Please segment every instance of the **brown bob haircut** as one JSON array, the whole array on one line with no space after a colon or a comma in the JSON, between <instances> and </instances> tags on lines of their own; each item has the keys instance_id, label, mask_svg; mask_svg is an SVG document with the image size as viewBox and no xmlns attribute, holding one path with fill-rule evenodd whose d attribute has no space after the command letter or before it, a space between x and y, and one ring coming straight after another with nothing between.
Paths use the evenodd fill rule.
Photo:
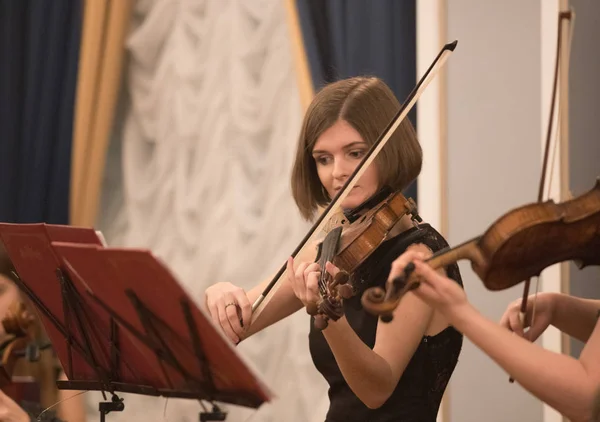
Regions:
<instances>
[{"instance_id":1,"label":"brown bob haircut","mask_svg":"<svg viewBox=\"0 0 600 422\"><path fill-rule=\"evenodd\" d=\"M299 138L291 179L291 186L294 199L303 217L308 220L312 219L319 206L327 206L331 199L320 182L312 152L314 146L321 134L340 120L344 120L354 128L369 146L373 145L391 121L401 106L391 90L383 81L375 77L354 77L335 82L326 86L316 94L305 115ZM403 190L418 177L422 166L422 150L418 142L414 128L409 119L405 118L374 160L378 170L380 186L388 186L395 192Z\"/></svg>"}]
</instances>

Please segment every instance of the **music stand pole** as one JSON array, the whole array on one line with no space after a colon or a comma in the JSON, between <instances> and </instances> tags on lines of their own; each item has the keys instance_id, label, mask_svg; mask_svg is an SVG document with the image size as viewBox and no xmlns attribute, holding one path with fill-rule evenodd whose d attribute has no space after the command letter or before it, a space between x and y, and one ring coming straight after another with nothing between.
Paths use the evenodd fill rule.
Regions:
<instances>
[{"instance_id":1,"label":"music stand pole","mask_svg":"<svg viewBox=\"0 0 600 422\"><path fill-rule=\"evenodd\" d=\"M111 402L100 402L99 404L100 418L100 422L105 422L105 417L107 413L113 412L117 412L123 411L125 407L123 401L123 399L113 394Z\"/></svg>"}]
</instances>

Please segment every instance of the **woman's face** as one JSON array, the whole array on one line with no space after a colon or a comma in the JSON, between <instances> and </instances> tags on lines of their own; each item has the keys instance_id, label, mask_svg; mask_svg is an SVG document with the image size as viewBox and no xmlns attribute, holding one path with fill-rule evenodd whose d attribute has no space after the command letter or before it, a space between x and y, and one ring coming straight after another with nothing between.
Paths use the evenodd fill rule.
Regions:
<instances>
[{"instance_id":1,"label":"woman's face","mask_svg":"<svg viewBox=\"0 0 600 422\"><path fill-rule=\"evenodd\" d=\"M330 197L334 198L361 161L369 148L360 135L350 124L343 120L338 120L335 124L322 133L315 143L312 154L315 161L319 179ZM356 207L376 193L379 187L378 172L373 162L366 170L341 204L342 208L349 209Z\"/></svg>"}]
</instances>

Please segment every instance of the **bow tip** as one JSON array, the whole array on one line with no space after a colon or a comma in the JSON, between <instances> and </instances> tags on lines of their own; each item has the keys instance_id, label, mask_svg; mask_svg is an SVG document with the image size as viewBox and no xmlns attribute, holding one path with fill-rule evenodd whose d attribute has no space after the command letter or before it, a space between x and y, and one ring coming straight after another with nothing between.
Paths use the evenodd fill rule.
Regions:
<instances>
[{"instance_id":1,"label":"bow tip","mask_svg":"<svg viewBox=\"0 0 600 422\"><path fill-rule=\"evenodd\" d=\"M454 50L458 42L458 40L456 40L450 43L446 44L444 48L451 51L455 51Z\"/></svg>"}]
</instances>

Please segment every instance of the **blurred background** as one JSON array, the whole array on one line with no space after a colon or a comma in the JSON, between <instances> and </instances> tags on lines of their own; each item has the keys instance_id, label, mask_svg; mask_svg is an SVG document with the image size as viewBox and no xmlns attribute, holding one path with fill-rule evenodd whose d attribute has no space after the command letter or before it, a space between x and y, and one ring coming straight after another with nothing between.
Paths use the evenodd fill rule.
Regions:
<instances>
[{"instance_id":1,"label":"blurred background","mask_svg":"<svg viewBox=\"0 0 600 422\"><path fill-rule=\"evenodd\" d=\"M0 222L69 224L100 229L110 246L148 248L165 262L201 307L206 286L224 280L248 289L278 269L311 227L302 220L290 195L289 178L303 112L321 85L344 77L367 74L382 77L402 102L445 44L458 39L458 47L410 114L425 152L423 174L405 193L416 199L422 216L456 244L482 233L495 219L514 207L536 201L551 97L559 11L571 9L575 14L567 69L561 72L559 129L556 136L563 143L554 156L551 197L560 201L591 189L600 173L600 85L597 78L600 73L600 4L593 0L505 0L501 2L459 0L0 0ZM326 384L314 367L307 348L308 316L301 312L242 343L238 348L277 394L277 399L256 411L228 406L229 420L322 422L328 403ZM467 340L438 417L441 422L559 421L563 419L516 384L508 384L508 375ZM126 411L108 415L110 421L194 421L201 409L198 402L125 395ZM598 268L579 270L569 264L551 267L542 274L539 290L560 291L600 299ZM499 319L507 305L522 294L522 285L500 292L488 292L466 263L460 263L466 290L473 304L491 319ZM577 356L582 346L549 330L539 342L549 349ZM85 393L89 421L98 420L98 392Z\"/></svg>"}]
</instances>

